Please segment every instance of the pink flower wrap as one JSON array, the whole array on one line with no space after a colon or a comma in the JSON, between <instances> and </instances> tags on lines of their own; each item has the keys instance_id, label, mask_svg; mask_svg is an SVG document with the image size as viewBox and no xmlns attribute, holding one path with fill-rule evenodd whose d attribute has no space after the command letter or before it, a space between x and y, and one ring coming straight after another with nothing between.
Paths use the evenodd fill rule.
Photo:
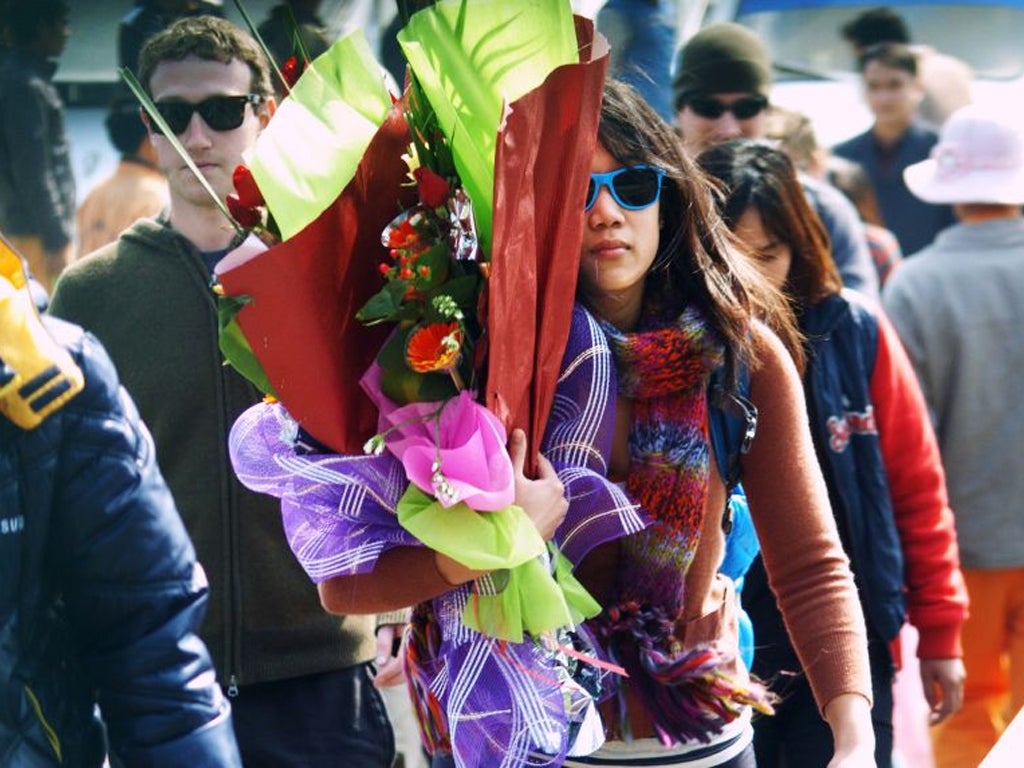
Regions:
<instances>
[{"instance_id":1,"label":"pink flower wrap","mask_svg":"<svg viewBox=\"0 0 1024 768\"><path fill-rule=\"evenodd\" d=\"M379 408L378 431L385 436L385 446L402 463L409 481L426 493L434 496L446 508L462 501L476 511L498 511L514 503L514 480L512 463L506 449L507 433L498 418L474 399L473 394L465 390L447 402L419 402L399 407L382 394L379 386L380 370L375 363L363 378L363 388ZM439 492L439 474L446 485L445 492Z\"/></svg>"}]
</instances>

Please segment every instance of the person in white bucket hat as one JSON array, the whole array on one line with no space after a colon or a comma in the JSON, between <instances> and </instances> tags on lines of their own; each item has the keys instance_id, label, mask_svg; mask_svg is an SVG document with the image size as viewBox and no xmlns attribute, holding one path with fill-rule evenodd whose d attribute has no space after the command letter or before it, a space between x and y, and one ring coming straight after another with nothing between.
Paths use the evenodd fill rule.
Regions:
<instances>
[{"instance_id":1,"label":"person in white bucket hat","mask_svg":"<svg viewBox=\"0 0 1024 768\"><path fill-rule=\"evenodd\" d=\"M914 195L929 203L956 204L992 204L1013 206L1024 203L1024 139L1019 125L987 108L971 104L955 112L941 131L939 143L933 148L929 159L906 167L903 178Z\"/></svg>"},{"instance_id":2,"label":"person in white bucket hat","mask_svg":"<svg viewBox=\"0 0 1024 768\"><path fill-rule=\"evenodd\" d=\"M1024 379L1024 347L1018 334L1024 319L1024 135L1009 116L970 105L953 114L943 128L932 158L904 170L908 187L923 200L953 204L958 223L940 232L933 243L896 270L886 283L882 301L915 366L934 422L955 517L962 567L971 603L962 638L967 677L962 710L932 730L936 767L978 766L1024 701L1024 475L1018 458L1024 423L1019 393Z\"/></svg>"}]
</instances>

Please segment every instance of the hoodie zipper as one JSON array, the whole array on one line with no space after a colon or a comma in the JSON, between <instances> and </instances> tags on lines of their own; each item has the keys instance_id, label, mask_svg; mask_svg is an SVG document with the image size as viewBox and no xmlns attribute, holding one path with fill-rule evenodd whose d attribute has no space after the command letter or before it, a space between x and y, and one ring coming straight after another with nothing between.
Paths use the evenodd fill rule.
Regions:
<instances>
[{"instance_id":1,"label":"hoodie zipper","mask_svg":"<svg viewBox=\"0 0 1024 768\"><path fill-rule=\"evenodd\" d=\"M225 608L225 664L228 680L227 692L229 697L236 697L239 693L242 626L241 617L242 590L240 568L240 548L237 498L231 477L227 475L224 479L226 500L225 531L226 541L224 550L227 585ZM221 366L220 371L220 380L218 404L220 410L218 422L226 418L229 411L228 393L229 381L227 366ZM231 472L227 448L226 434L231 425L223 424L225 439L221 441L221 467L227 464L228 469L222 471Z\"/></svg>"},{"instance_id":2,"label":"hoodie zipper","mask_svg":"<svg viewBox=\"0 0 1024 768\"><path fill-rule=\"evenodd\" d=\"M237 500L231 480L230 458L227 454L226 436L230 426L228 422L228 377L227 366L222 360L219 345L219 326L217 298L210 286L211 276L201 255L194 247L189 249L188 260L198 270L210 303L214 333L213 359L218 372L216 427L221 430L226 439L218 440L221 446L219 455L220 465L217 471L230 473L222 478L222 492L221 501L225 509L223 533L224 537L223 555L224 599L224 666L228 683L226 690L228 697L238 697L241 677L239 668L241 636L241 589L238 565L238 528L236 504Z\"/></svg>"}]
</instances>

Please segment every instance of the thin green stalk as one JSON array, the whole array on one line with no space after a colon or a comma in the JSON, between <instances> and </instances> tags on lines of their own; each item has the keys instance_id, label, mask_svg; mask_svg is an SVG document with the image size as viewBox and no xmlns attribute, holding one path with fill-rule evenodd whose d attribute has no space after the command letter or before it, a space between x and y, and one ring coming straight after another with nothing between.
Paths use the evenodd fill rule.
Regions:
<instances>
[{"instance_id":1,"label":"thin green stalk","mask_svg":"<svg viewBox=\"0 0 1024 768\"><path fill-rule=\"evenodd\" d=\"M300 27L294 15L292 7L289 4L285 9L286 16L291 30L293 42L293 46L298 49L298 54L305 65L311 61L308 50L305 44Z\"/></svg>"},{"instance_id":2,"label":"thin green stalk","mask_svg":"<svg viewBox=\"0 0 1024 768\"><path fill-rule=\"evenodd\" d=\"M291 88L277 64L275 59L259 32L256 25L240 0L234 0L235 7L243 18L252 35L262 50L270 66L282 84L285 93L290 93Z\"/></svg>"}]
</instances>

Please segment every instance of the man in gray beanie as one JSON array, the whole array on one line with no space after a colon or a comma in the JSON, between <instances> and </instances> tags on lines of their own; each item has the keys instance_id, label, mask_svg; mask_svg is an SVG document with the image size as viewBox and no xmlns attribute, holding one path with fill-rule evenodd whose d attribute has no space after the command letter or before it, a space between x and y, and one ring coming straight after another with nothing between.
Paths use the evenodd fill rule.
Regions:
<instances>
[{"instance_id":1,"label":"man in gray beanie","mask_svg":"<svg viewBox=\"0 0 1024 768\"><path fill-rule=\"evenodd\" d=\"M771 77L771 59L761 40L748 28L732 23L716 23L706 27L690 38L677 54L673 87L676 127L680 132L685 149L694 156L711 145L737 138L763 138L767 129L766 115ZM878 277L869 253L862 223L851 203L832 187L802 175L804 189L828 231L834 259L847 286L858 290L874 299L878 300Z\"/></svg>"},{"instance_id":2,"label":"man in gray beanie","mask_svg":"<svg viewBox=\"0 0 1024 768\"><path fill-rule=\"evenodd\" d=\"M764 121L771 80L771 63L759 38L747 28L734 23L721 23L706 27L694 36L678 52L673 88L676 124L682 134L686 149L695 155L710 145L741 136L758 137L765 133Z\"/></svg>"}]
</instances>

